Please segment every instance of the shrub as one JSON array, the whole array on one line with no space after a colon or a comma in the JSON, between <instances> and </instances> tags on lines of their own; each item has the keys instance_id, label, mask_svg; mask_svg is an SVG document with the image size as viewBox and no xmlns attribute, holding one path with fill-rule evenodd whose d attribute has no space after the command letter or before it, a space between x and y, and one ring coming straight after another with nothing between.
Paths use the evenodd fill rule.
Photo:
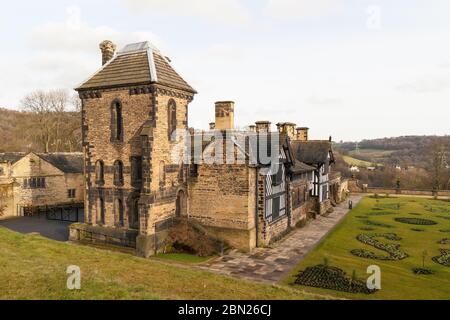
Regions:
<instances>
[{"instance_id":1,"label":"shrub","mask_svg":"<svg viewBox=\"0 0 450 320\"><path fill-rule=\"evenodd\" d=\"M445 245L449 244L450 246L450 240L449 238L445 238L441 240L437 243L439 244L443 244Z\"/></svg>"},{"instance_id":2,"label":"shrub","mask_svg":"<svg viewBox=\"0 0 450 320\"><path fill-rule=\"evenodd\" d=\"M383 212L372 212L368 213L368 216L378 216L391 215L398 214L394 212L381 211Z\"/></svg>"},{"instance_id":3,"label":"shrub","mask_svg":"<svg viewBox=\"0 0 450 320\"><path fill-rule=\"evenodd\" d=\"M439 232L446 233L450 233L450 229L443 229L438 231L441 231Z\"/></svg>"},{"instance_id":4,"label":"shrub","mask_svg":"<svg viewBox=\"0 0 450 320\"><path fill-rule=\"evenodd\" d=\"M361 234L357 236L357 240L363 243L374 247L380 250L387 252L389 256L380 255L365 249L355 249L351 251L351 254L363 258L381 260L400 260L404 259L408 257L408 255L399 249L401 245L397 244L388 244L382 243L374 238L385 238L389 240L400 241L402 238L392 233L380 233L378 234Z\"/></svg>"},{"instance_id":5,"label":"shrub","mask_svg":"<svg viewBox=\"0 0 450 320\"><path fill-rule=\"evenodd\" d=\"M423 232L426 230L417 228L413 228L410 230L417 232Z\"/></svg>"},{"instance_id":6,"label":"shrub","mask_svg":"<svg viewBox=\"0 0 450 320\"><path fill-rule=\"evenodd\" d=\"M438 223L432 220L417 218L405 218L401 217L403 218L395 218L394 220L401 223L417 225L425 225L423 226L430 225L435 225Z\"/></svg>"},{"instance_id":7,"label":"shrub","mask_svg":"<svg viewBox=\"0 0 450 320\"><path fill-rule=\"evenodd\" d=\"M356 278L356 273L353 274L353 277L348 277L344 271L338 268L324 265L318 265L311 267L307 267L304 271L300 271L296 277L295 284L300 285L328 289L345 292L354 293L371 294L377 291L368 289L365 282Z\"/></svg>"}]
</instances>

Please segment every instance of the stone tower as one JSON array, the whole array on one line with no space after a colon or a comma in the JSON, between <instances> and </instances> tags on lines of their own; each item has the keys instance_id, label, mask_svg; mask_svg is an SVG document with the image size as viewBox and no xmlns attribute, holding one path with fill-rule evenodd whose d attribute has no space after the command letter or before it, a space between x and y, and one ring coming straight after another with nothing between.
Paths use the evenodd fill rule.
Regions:
<instances>
[{"instance_id":1,"label":"stone tower","mask_svg":"<svg viewBox=\"0 0 450 320\"><path fill-rule=\"evenodd\" d=\"M127 246L136 246L138 253L143 256L149 256L159 249L156 235L170 219L177 215L185 215L186 205L186 167L181 163L173 163L170 155L174 145L174 132L178 129L188 130L188 107L196 92L173 68L167 58L156 48L148 42L127 45L119 52L115 52L116 45L109 41L105 41L100 45L103 67L76 89L82 100L82 130L84 153L86 189L85 214L85 224L77 231L89 231L94 241L108 235L115 243Z\"/></svg>"}]
</instances>

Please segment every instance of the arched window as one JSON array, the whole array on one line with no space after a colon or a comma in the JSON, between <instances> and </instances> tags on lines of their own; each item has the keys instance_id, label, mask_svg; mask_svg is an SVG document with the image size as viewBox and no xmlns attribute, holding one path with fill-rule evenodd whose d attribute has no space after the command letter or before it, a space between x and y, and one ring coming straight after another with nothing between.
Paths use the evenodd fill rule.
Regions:
<instances>
[{"instance_id":1,"label":"arched window","mask_svg":"<svg viewBox=\"0 0 450 320\"><path fill-rule=\"evenodd\" d=\"M124 210L123 203L121 199L116 199L116 207L115 205L116 211L116 225L119 227L123 227L124 217Z\"/></svg>"},{"instance_id":2,"label":"arched window","mask_svg":"<svg viewBox=\"0 0 450 320\"><path fill-rule=\"evenodd\" d=\"M159 171L159 183L161 188L164 188L166 184L166 174L165 170L166 170L165 166L165 162L163 161L160 162Z\"/></svg>"},{"instance_id":3,"label":"arched window","mask_svg":"<svg viewBox=\"0 0 450 320\"><path fill-rule=\"evenodd\" d=\"M117 186L123 186L124 182L123 171L123 165L122 161L118 160L114 162L114 184Z\"/></svg>"},{"instance_id":4,"label":"arched window","mask_svg":"<svg viewBox=\"0 0 450 320\"><path fill-rule=\"evenodd\" d=\"M104 199L101 197L99 197L97 207L97 223L100 225L104 225L105 223L105 206Z\"/></svg>"},{"instance_id":5,"label":"arched window","mask_svg":"<svg viewBox=\"0 0 450 320\"><path fill-rule=\"evenodd\" d=\"M123 120L122 109L122 105L120 101L115 100L112 105L111 111L111 140L114 141L123 141Z\"/></svg>"},{"instance_id":6,"label":"arched window","mask_svg":"<svg viewBox=\"0 0 450 320\"><path fill-rule=\"evenodd\" d=\"M176 131L177 127L177 112L176 114L177 109L176 102L172 99L171 99L168 104L168 136L170 141L174 141L173 133Z\"/></svg>"},{"instance_id":7,"label":"arched window","mask_svg":"<svg viewBox=\"0 0 450 320\"><path fill-rule=\"evenodd\" d=\"M96 180L96 184L104 184L104 163L102 160L98 160L96 163L95 170Z\"/></svg>"}]
</instances>

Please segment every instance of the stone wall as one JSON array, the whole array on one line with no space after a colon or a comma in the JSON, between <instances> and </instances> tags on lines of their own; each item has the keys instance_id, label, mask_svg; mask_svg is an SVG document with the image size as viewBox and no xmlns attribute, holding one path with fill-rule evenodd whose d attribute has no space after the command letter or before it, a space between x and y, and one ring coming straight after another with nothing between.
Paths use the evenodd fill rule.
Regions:
<instances>
[{"instance_id":1,"label":"stone wall","mask_svg":"<svg viewBox=\"0 0 450 320\"><path fill-rule=\"evenodd\" d=\"M15 212L13 185L11 184L0 184L0 220L12 217L16 215Z\"/></svg>"},{"instance_id":2,"label":"stone wall","mask_svg":"<svg viewBox=\"0 0 450 320\"><path fill-rule=\"evenodd\" d=\"M255 239L255 220L256 198L255 190L256 178L256 169L243 165L199 165L198 170L198 177L190 179L188 194L189 192L189 200L188 204L189 212L189 218L196 220L206 227L212 232L226 241L232 246L246 251L250 250L256 246Z\"/></svg>"},{"instance_id":3,"label":"stone wall","mask_svg":"<svg viewBox=\"0 0 450 320\"><path fill-rule=\"evenodd\" d=\"M381 195L389 194L392 195L399 194L408 195L429 196L434 196L434 194L432 190L407 190L403 189L387 188L380 188L370 187L366 189L366 193L377 193ZM438 192L438 196L446 197L450 197L450 190L442 190Z\"/></svg>"}]
</instances>

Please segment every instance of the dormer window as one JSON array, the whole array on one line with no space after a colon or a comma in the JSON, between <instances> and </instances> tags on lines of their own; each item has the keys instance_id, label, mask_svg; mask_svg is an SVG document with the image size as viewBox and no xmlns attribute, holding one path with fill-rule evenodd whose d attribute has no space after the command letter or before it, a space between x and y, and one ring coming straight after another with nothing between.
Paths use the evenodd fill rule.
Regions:
<instances>
[{"instance_id":1,"label":"dormer window","mask_svg":"<svg viewBox=\"0 0 450 320\"><path fill-rule=\"evenodd\" d=\"M117 100L115 100L112 105L111 110L111 141L123 141L123 110L121 102Z\"/></svg>"}]
</instances>

